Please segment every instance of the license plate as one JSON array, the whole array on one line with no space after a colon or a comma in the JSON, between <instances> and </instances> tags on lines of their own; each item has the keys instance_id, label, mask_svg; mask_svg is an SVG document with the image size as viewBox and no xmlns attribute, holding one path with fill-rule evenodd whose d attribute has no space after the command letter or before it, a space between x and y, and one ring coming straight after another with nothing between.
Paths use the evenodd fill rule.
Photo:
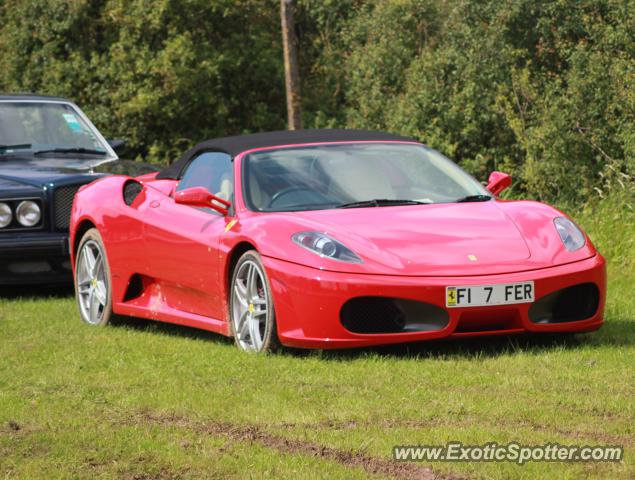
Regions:
<instances>
[{"instance_id":1,"label":"license plate","mask_svg":"<svg viewBox=\"0 0 635 480\"><path fill-rule=\"evenodd\" d=\"M446 286L446 306L451 308L454 307L471 307L484 306L529 303L534 302L534 281L526 282L489 285L453 286Z\"/></svg>"}]
</instances>

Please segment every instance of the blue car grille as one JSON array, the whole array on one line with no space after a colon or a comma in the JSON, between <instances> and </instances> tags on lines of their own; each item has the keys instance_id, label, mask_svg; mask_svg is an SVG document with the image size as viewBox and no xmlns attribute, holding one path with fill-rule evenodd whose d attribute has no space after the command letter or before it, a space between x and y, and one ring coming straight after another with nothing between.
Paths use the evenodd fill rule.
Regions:
<instances>
[{"instance_id":1,"label":"blue car grille","mask_svg":"<svg viewBox=\"0 0 635 480\"><path fill-rule=\"evenodd\" d=\"M81 185L70 185L56 188L54 192L54 214L55 228L59 230L69 230L71 210L74 197Z\"/></svg>"}]
</instances>

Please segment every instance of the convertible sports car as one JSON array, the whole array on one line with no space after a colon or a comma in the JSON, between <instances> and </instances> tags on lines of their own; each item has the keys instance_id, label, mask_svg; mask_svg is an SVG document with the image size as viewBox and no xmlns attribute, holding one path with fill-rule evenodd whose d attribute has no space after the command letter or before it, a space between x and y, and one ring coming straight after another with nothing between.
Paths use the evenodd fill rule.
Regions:
<instances>
[{"instance_id":1,"label":"convertible sports car","mask_svg":"<svg viewBox=\"0 0 635 480\"><path fill-rule=\"evenodd\" d=\"M139 174L150 171L147 165L118 159L115 149L123 145L120 140L106 141L92 123L76 105L62 98L23 94L0 95L0 284L55 283L72 283L72 275L68 246L70 214L73 198L79 187L111 172Z\"/></svg>"},{"instance_id":2,"label":"convertible sports car","mask_svg":"<svg viewBox=\"0 0 635 480\"><path fill-rule=\"evenodd\" d=\"M281 345L311 348L355 347L442 338L530 332L582 332L596 330L602 325L606 285L605 262L586 236L565 214L547 205L530 201L503 201L495 197L512 182L508 174L492 173L487 189L439 153L411 139L378 132L346 130L309 130L257 134L215 139L197 145L162 172L135 177L111 176L81 188L75 199L71 217L71 241L77 300L82 320L93 325L105 325L115 313L203 328L234 337L240 349L262 352Z\"/></svg>"}]
</instances>

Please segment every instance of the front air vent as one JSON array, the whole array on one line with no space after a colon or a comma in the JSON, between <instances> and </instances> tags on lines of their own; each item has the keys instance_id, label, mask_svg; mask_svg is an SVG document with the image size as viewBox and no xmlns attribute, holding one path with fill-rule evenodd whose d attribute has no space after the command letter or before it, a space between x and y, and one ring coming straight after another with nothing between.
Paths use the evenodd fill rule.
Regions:
<instances>
[{"instance_id":1,"label":"front air vent","mask_svg":"<svg viewBox=\"0 0 635 480\"><path fill-rule=\"evenodd\" d=\"M529 317L533 323L544 324L564 323L569 322L586 320L594 316L599 307L600 301L600 293L598 287L593 283L583 283L555 291L537 300L529 309Z\"/></svg>"},{"instance_id":2,"label":"front air vent","mask_svg":"<svg viewBox=\"0 0 635 480\"><path fill-rule=\"evenodd\" d=\"M130 206L141 192L143 187L138 181L130 180L125 183L123 190L123 195L124 201L126 205Z\"/></svg>"},{"instance_id":3,"label":"front air vent","mask_svg":"<svg viewBox=\"0 0 635 480\"><path fill-rule=\"evenodd\" d=\"M401 333L442 330L449 324L449 315L445 310L435 305L417 301L404 299L381 297L358 297L350 300L343 305L340 314L341 324L352 333L369 334Z\"/></svg>"},{"instance_id":4,"label":"front air vent","mask_svg":"<svg viewBox=\"0 0 635 480\"><path fill-rule=\"evenodd\" d=\"M69 185L56 188L54 192L54 212L55 228L59 230L68 230L70 223L71 210L74 197L78 190L83 185Z\"/></svg>"}]
</instances>

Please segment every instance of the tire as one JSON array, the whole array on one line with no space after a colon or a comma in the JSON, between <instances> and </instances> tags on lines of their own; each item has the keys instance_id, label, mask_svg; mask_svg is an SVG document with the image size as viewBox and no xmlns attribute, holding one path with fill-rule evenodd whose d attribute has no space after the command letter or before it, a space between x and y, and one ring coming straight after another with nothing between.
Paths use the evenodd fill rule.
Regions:
<instances>
[{"instance_id":1,"label":"tire","mask_svg":"<svg viewBox=\"0 0 635 480\"><path fill-rule=\"evenodd\" d=\"M92 228L83 235L77 251L74 276L76 299L81 318L85 323L95 326L104 326L113 320L112 301L112 285L109 266L105 251L103 240L97 229Z\"/></svg>"},{"instance_id":2,"label":"tire","mask_svg":"<svg viewBox=\"0 0 635 480\"><path fill-rule=\"evenodd\" d=\"M254 249L244 253L239 259L232 273L229 294L229 315L232 335L238 348L244 351L258 353L264 353L276 350L279 346L275 314L270 285L260 256Z\"/></svg>"}]
</instances>

